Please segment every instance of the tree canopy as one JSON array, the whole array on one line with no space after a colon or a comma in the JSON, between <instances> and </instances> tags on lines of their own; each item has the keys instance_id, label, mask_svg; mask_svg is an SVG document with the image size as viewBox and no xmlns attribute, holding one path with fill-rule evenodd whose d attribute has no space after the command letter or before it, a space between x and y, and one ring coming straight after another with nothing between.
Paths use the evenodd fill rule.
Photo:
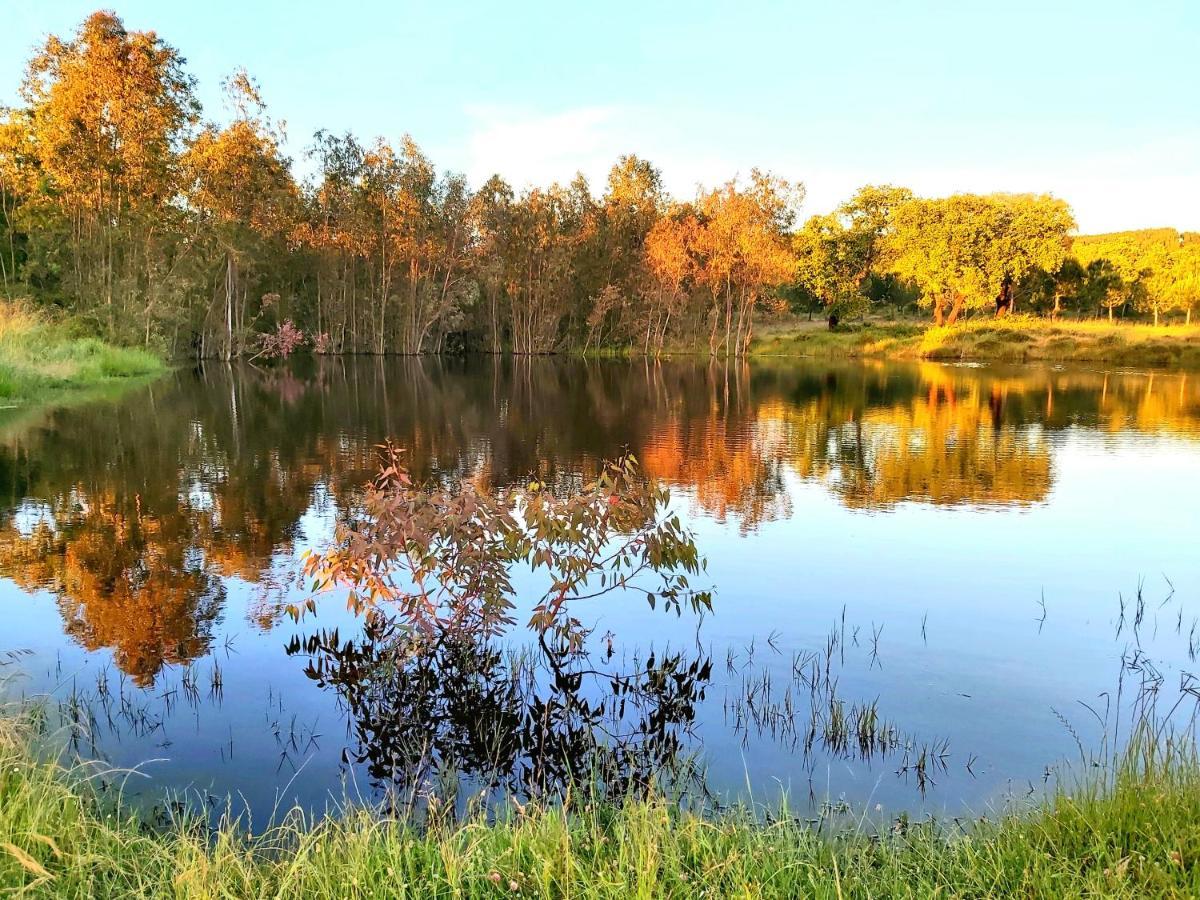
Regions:
<instances>
[{"instance_id":1,"label":"tree canopy","mask_svg":"<svg viewBox=\"0 0 1200 900\"><path fill-rule=\"evenodd\" d=\"M904 187L868 184L830 213L798 219L805 186L760 170L674 199L653 163L630 153L616 160L599 195L581 174L568 183L515 188L497 174L478 186L437 166L408 134L392 140L318 131L303 153L310 177L297 178L282 126L269 113L262 88L242 69L227 78L224 116L203 117L180 52L153 32L128 31L113 12L96 12L69 38L49 37L30 59L16 107L0 111L0 290L66 311L105 337L207 356L258 355L306 341L316 352L423 353L467 350L527 353L610 347L656 354L669 347L705 347L713 354L746 354L759 316L802 307L821 309L833 325L877 307L918 304L943 323L983 310L1087 314L1189 315L1200 301L1200 237L1162 229L1071 239L1075 224L1066 202L1049 196L1006 194L917 197Z\"/></svg>"},{"instance_id":2,"label":"tree canopy","mask_svg":"<svg viewBox=\"0 0 1200 900\"><path fill-rule=\"evenodd\" d=\"M988 196L961 194L945 198L912 200L900 205L894 215L894 229L888 239L890 267L901 277L916 283L922 291L922 305L933 308L936 324L953 323L964 309L982 309L994 302L1003 310L1002 292L1035 269L1055 271L1066 257L1069 235L1076 225L1066 202L1047 196L997 194Z\"/></svg>"}]
</instances>

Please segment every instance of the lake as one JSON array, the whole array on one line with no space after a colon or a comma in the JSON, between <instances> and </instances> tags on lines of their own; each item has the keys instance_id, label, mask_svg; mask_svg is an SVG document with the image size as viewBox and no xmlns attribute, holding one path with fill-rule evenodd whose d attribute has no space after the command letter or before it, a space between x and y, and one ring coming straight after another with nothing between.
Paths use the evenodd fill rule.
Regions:
<instances>
[{"instance_id":1,"label":"lake","mask_svg":"<svg viewBox=\"0 0 1200 900\"><path fill-rule=\"evenodd\" d=\"M503 723L521 698L466 698L443 672L362 689L346 654L323 652L317 632L336 628L341 642L361 640L362 624L332 595L298 624L283 609L310 596L297 579L302 553L325 545L376 469L378 443L393 438L420 480L495 488L537 477L559 491L576 489L604 460L630 450L646 473L664 482L707 560L714 610L700 618L650 609L642 595L614 597L580 612L620 661L642 673L672 657L691 670L638 696L648 708L621 712L641 743L621 764L640 765L665 747L692 756L716 796L774 802L785 789L798 806L842 802L894 812L976 811L1040 790L1057 766L1119 739L1132 696L1149 684L1166 708L1189 693L1200 637L1200 375L1061 368L810 361L584 361L553 358L327 358L275 369L204 364L113 399L33 412L9 411L0 424L0 642L8 695L53 695L77 750L137 770L125 789L153 797L166 788L250 809L260 824L282 803L320 808L340 797L377 798L415 732L438 732L464 761L463 737L481 722Z\"/></svg>"}]
</instances>

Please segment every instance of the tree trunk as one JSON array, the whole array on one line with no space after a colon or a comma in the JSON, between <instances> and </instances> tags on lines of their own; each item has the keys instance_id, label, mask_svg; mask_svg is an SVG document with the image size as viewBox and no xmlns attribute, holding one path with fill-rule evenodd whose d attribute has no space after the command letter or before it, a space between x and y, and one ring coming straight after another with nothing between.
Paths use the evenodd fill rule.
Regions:
<instances>
[{"instance_id":1,"label":"tree trunk","mask_svg":"<svg viewBox=\"0 0 1200 900\"><path fill-rule=\"evenodd\" d=\"M951 309L945 324L952 325L956 323L964 305L965 298L960 294L955 293L954 301Z\"/></svg>"},{"instance_id":2,"label":"tree trunk","mask_svg":"<svg viewBox=\"0 0 1200 900\"><path fill-rule=\"evenodd\" d=\"M231 359L233 352L233 301L235 285L235 278L233 258L232 253L226 252L226 273L225 282L226 304L226 346L224 354L225 361Z\"/></svg>"}]
</instances>

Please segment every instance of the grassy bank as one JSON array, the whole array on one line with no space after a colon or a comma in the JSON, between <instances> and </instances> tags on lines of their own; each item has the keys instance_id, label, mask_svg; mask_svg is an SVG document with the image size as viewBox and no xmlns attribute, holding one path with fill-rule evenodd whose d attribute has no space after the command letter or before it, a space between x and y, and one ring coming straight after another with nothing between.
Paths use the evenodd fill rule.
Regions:
<instances>
[{"instance_id":1,"label":"grassy bank","mask_svg":"<svg viewBox=\"0 0 1200 900\"><path fill-rule=\"evenodd\" d=\"M101 387L122 381L157 374L165 368L162 360L150 352L137 348L115 347L96 338L77 336L69 323L58 322L18 304L0 304L0 406L10 407L39 403L64 392Z\"/></svg>"},{"instance_id":2,"label":"grassy bank","mask_svg":"<svg viewBox=\"0 0 1200 900\"><path fill-rule=\"evenodd\" d=\"M800 323L768 329L752 344L751 353L760 356L864 357L1011 362L1038 361L1062 362L1077 361L1103 362L1123 366L1174 367L1200 367L1200 326L1163 326L1111 323L1101 321L1055 322L1042 318L1018 316L1002 319L980 317L951 326L937 327L911 322L874 322L830 332L822 323Z\"/></svg>"},{"instance_id":3,"label":"grassy bank","mask_svg":"<svg viewBox=\"0 0 1200 900\"><path fill-rule=\"evenodd\" d=\"M1194 752L1163 749L1131 756L1114 772L1072 793L1057 793L1038 808L965 825L912 825L871 834L863 825L835 828L780 814L764 821L739 811L704 817L654 802L631 802L618 809L525 809L493 823L480 820L419 830L363 812L312 822L296 815L254 839L229 826L214 834L198 824L149 825L98 791L95 771L38 760L29 748L27 726L11 718L0 721L0 891L31 896L92 898L409 897L666 897L1193 896L1200 896L1200 769Z\"/></svg>"}]
</instances>

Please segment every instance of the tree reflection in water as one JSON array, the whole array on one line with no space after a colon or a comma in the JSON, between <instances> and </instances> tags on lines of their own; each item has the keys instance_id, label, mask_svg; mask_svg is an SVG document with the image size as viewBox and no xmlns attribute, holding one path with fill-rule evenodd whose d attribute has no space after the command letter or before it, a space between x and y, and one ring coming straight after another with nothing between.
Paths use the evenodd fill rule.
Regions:
<instances>
[{"instance_id":1,"label":"tree reflection in water","mask_svg":"<svg viewBox=\"0 0 1200 900\"><path fill-rule=\"evenodd\" d=\"M112 649L118 665L141 684L153 684L163 667L204 657L231 582L248 584L255 600L246 615L255 630L271 630L285 604L306 522L340 520L352 509L373 469L375 444L390 436L405 448L416 477L449 485L468 480L487 490L507 486L532 472L555 491L569 492L594 475L601 460L627 448L639 458L646 473L668 484L705 517L730 521L747 534L793 513L796 480L820 484L837 502L854 509L885 510L905 502L949 506L1028 506L1045 502L1054 483L1054 436L1080 426L1102 434L1200 435L1200 379L1186 373L1136 374L1026 366L973 368L932 364L789 362L717 365L678 361L615 363L550 360L329 360L265 372L219 366L174 375L117 402L53 411L0 428L0 573L26 591L50 590L60 607L65 630L87 650Z\"/></svg>"},{"instance_id":2,"label":"tree reflection in water","mask_svg":"<svg viewBox=\"0 0 1200 900\"><path fill-rule=\"evenodd\" d=\"M343 752L343 762L365 764L371 779L393 802L410 803L429 792L441 798L458 795L460 788L526 798L562 796L574 786L612 798L665 788L675 791L702 790L702 781L690 755L693 724L711 678L711 660L701 653L668 652L614 666L613 652L585 653L548 638L516 651L457 632L448 632L431 647L414 648L410 632L379 610L366 614L361 639L342 641L337 630L321 631L287 646L289 654L308 656L305 674L321 686L337 692L347 711L354 744Z\"/></svg>"}]
</instances>

